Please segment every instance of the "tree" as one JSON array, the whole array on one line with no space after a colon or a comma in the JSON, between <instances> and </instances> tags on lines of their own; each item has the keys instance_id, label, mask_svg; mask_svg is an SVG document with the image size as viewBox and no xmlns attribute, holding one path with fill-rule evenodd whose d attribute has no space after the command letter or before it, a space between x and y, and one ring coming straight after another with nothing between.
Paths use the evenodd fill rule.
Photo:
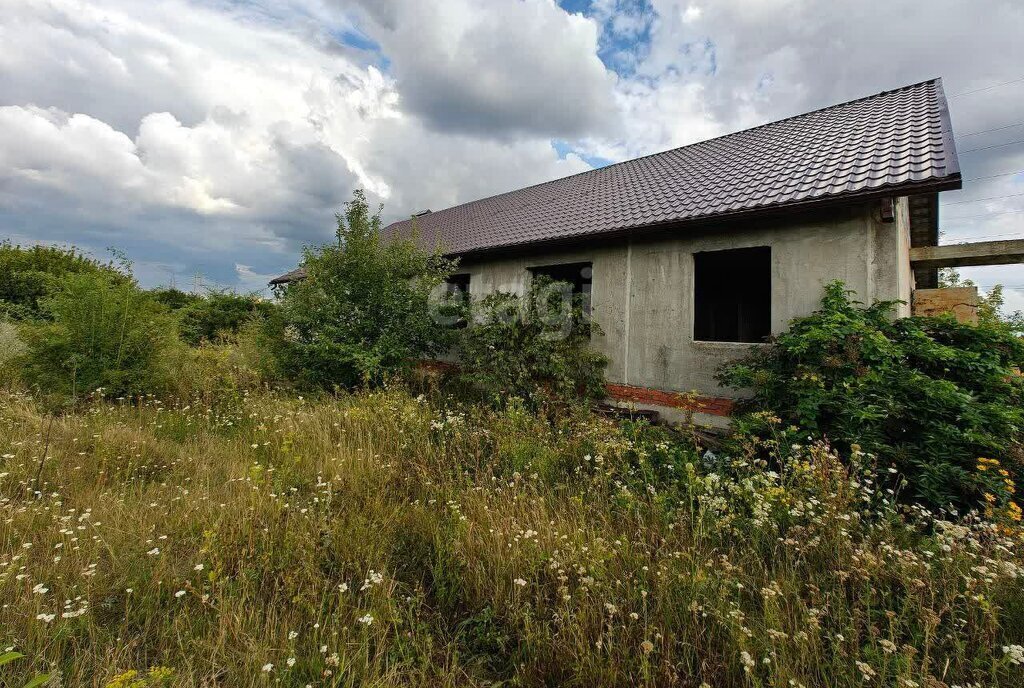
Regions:
<instances>
[{"instance_id":1,"label":"tree","mask_svg":"<svg viewBox=\"0 0 1024 688\"><path fill-rule=\"evenodd\" d=\"M371 215L364 193L358 189L342 214L337 215L337 243L304 251L305 279L286 287L280 299L280 312L267 320L282 371L302 385L325 388L350 387L366 383L379 383L389 375L403 371L419 359L437 354L451 343L453 331L432 317L431 295L453 271L456 264L439 253L420 250L414 237L382 241L380 210Z\"/></svg>"},{"instance_id":2,"label":"tree","mask_svg":"<svg viewBox=\"0 0 1024 688\"><path fill-rule=\"evenodd\" d=\"M194 347L204 342L213 342L225 338L232 340L236 338L244 325L254 318L269 317L274 307L273 303L250 294L246 295L229 292L212 292L182 307L179 312L182 339Z\"/></svg>"},{"instance_id":3,"label":"tree","mask_svg":"<svg viewBox=\"0 0 1024 688\"><path fill-rule=\"evenodd\" d=\"M75 397L102 389L110 396L128 396L163 392L169 384L178 343L174 319L163 306L126 276L113 277L102 272L67 273L59 281L54 293L41 300L40 306L45 317L40 323L28 323L22 328L27 344L24 371L26 381L48 392L55 392Z\"/></svg>"},{"instance_id":4,"label":"tree","mask_svg":"<svg viewBox=\"0 0 1024 688\"><path fill-rule=\"evenodd\" d=\"M127 283L130 278L111 263L104 264L71 248L38 245L29 247L16 246L5 240L0 243L0 318L6 317L18 321L30 321L49 317L41 303L59 290L61 281L65 276L75 274L103 274L110 282Z\"/></svg>"}]
</instances>

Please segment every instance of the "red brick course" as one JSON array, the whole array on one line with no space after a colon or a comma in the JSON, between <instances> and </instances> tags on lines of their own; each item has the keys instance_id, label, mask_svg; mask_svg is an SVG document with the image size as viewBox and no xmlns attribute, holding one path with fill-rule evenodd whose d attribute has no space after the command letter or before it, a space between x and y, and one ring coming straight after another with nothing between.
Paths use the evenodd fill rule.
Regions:
<instances>
[{"instance_id":1,"label":"red brick course","mask_svg":"<svg viewBox=\"0 0 1024 688\"><path fill-rule=\"evenodd\" d=\"M609 398L621 401L655 405L672 408L680 408L699 413L728 417L732 414L735 402L730 399L700 396L675 392L670 392L649 388L608 383L606 387ZM457 364L434 360L419 360L416 365L422 370L438 372L447 372L458 368Z\"/></svg>"},{"instance_id":2,"label":"red brick course","mask_svg":"<svg viewBox=\"0 0 1024 688\"><path fill-rule=\"evenodd\" d=\"M606 384L609 396L615 400L685 409L695 412L727 417L732 414L735 402L731 399L690 395L674 392L669 392L648 388L614 384Z\"/></svg>"}]
</instances>

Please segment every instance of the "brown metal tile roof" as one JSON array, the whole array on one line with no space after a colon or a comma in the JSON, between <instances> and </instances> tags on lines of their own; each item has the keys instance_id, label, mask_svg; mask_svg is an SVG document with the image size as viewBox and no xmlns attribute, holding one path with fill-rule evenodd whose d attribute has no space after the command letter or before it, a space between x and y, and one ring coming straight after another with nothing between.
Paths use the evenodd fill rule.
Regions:
<instances>
[{"instance_id":1,"label":"brown metal tile roof","mask_svg":"<svg viewBox=\"0 0 1024 688\"><path fill-rule=\"evenodd\" d=\"M461 254L586 237L670 224L682 231L688 223L875 195L902 194L960 188L960 174L947 106L939 78L775 122L733 134L479 200L388 225L385 235L408 236L415 222L422 245L441 245L446 253Z\"/></svg>"}]
</instances>

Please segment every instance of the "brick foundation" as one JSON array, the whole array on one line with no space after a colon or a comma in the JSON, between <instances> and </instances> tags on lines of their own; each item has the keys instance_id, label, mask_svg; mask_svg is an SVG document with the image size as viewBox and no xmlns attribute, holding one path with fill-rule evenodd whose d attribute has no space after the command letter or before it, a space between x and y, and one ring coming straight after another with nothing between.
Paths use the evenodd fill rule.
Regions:
<instances>
[{"instance_id":1,"label":"brick foundation","mask_svg":"<svg viewBox=\"0 0 1024 688\"><path fill-rule=\"evenodd\" d=\"M732 399L690 395L674 392L670 392L649 388L608 383L606 387L610 399L623 402L629 402L674 408L723 417L731 416L735 403ZM442 373L458 369L457 364L434 360L419 360L416 365L420 370Z\"/></svg>"},{"instance_id":2,"label":"brick foundation","mask_svg":"<svg viewBox=\"0 0 1024 688\"><path fill-rule=\"evenodd\" d=\"M648 388L614 384L606 384L610 399L621 401L684 409L694 412L726 417L732 414L735 402L729 399L721 398L687 395L675 392L669 392Z\"/></svg>"}]
</instances>

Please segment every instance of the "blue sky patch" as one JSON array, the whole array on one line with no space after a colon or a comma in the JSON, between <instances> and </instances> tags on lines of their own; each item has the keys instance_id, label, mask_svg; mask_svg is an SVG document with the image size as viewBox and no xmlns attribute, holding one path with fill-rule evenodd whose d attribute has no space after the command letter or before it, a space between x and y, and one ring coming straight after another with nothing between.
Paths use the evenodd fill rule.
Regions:
<instances>
[{"instance_id":1,"label":"blue sky patch","mask_svg":"<svg viewBox=\"0 0 1024 688\"><path fill-rule=\"evenodd\" d=\"M552 140L551 145L557 153L560 159L564 160L571 153L576 155L582 159L589 165L594 168L604 167L614 163L614 161L599 156L589 155L582 151L576 148L566 141L562 140Z\"/></svg>"},{"instance_id":2,"label":"blue sky patch","mask_svg":"<svg viewBox=\"0 0 1024 688\"><path fill-rule=\"evenodd\" d=\"M563 10L572 13L579 13L602 22L598 56L607 68L622 76L632 76L635 72L638 64L649 52L651 41L651 26L656 14L650 0L616 0L615 11L611 17L599 17L594 13L592 0L560 0L559 4Z\"/></svg>"}]
</instances>

